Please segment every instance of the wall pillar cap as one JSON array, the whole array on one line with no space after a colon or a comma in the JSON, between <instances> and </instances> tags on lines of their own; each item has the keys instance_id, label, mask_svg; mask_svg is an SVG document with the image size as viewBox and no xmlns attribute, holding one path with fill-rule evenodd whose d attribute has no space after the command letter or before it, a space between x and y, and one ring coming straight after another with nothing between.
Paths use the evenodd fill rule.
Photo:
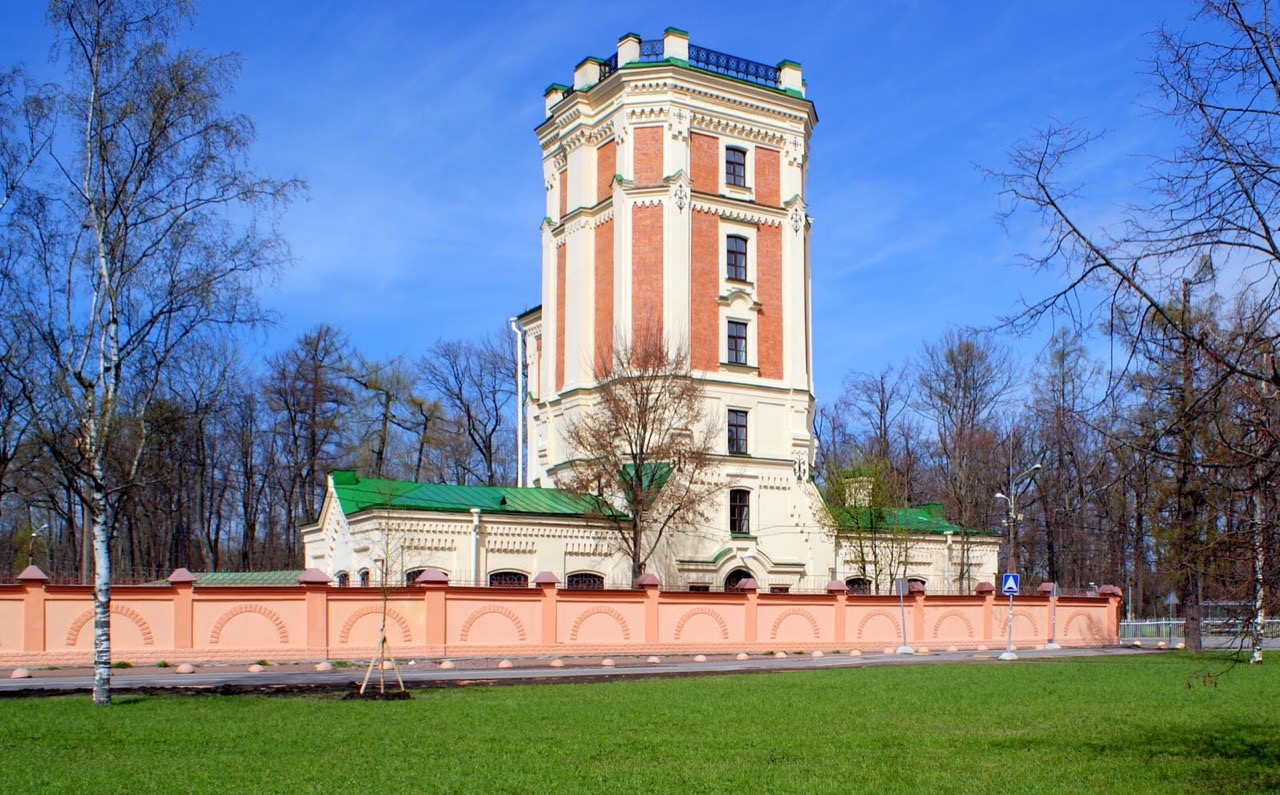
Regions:
<instances>
[{"instance_id":1,"label":"wall pillar cap","mask_svg":"<svg viewBox=\"0 0 1280 795\"><path fill-rule=\"evenodd\" d=\"M1123 595L1122 591L1117 587L1113 585L1106 584L1099 587L1097 592L1099 596L1114 597L1121 598Z\"/></svg>"},{"instance_id":2,"label":"wall pillar cap","mask_svg":"<svg viewBox=\"0 0 1280 795\"><path fill-rule=\"evenodd\" d=\"M644 573L636 580L636 584L641 587L657 587L661 585L661 580L656 574L650 573Z\"/></svg>"},{"instance_id":3,"label":"wall pillar cap","mask_svg":"<svg viewBox=\"0 0 1280 795\"><path fill-rule=\"evenodd\" d=\"M745 592L753 592L759 590L759 585L756 579L752 578L747 578L741 581L736 585L737 590Z\"/></svg>"},{"instance_id":4,"label":"wall pillar cap","mask_svg":"<svg viewBox=\"0 0 1280 795\"><path fill-rule=\"evenodd\" d=\"M302 573L297 582L302 585L327 585L332 579L322 571L315 568L309 568Z\"/></svg>"},{"instance_id":5,"label":"wall pillar cap","mask_svg":"<svg viewBox=\"0 0 1280 795\"><path fill-rule=\"evenodd\" d=\"M186 584L190 584L196 582L196 576L190 572L186 567L179 567L172 572L168 578L168 582L173 585Z\"/></svg>"},{"instance_id":6,"label":"wall pillar cap","mask_svg":"<svg viewBox=\"0 0 1280 795\"><path fill-rule=\"evenodd\" d=\"M49 578L40 568L34 565L28 565L16 578L19 582L36 581L47 581Z\"/></svg>"},{"instance_id":7,"label":"wall pillar cap","mask_svg":"<svg viewBox=\"0 0 1280 795\"><path fill-rule=\"evenodd\" d=\"M533 584L539 586L552 586L557 584L561 581L553 572L547 571L540 571L533 579Z\"/></svg>"},{"instance_id":8,"label":"wall pillar cap","mask_svg":"<svg viewBox=\"0 0 1280 795\"><path fill-rule=\"evenodd\" d=\"M1043 582L1038 586L1037 591L1038 594L1044 596L1052 596L1057 587L1055 582Z\"/></svg>"},{"instance_id":9,"label":"wall pillar cap","mask_svg":"<svg viewBox=\"0 0 1280 795\"><path fill-rule=\"evenodd\" d=\"M427 568L414 580L415 584L426 585L448 585L449 581L449 576L440 570L435 568Z\"/></svg>"},{"instance_id":10,"label":"wall pillar cap","mask_svg":"<svg viewBox=\"0 0 1280 795\"><path fill-rule=\"evenodd\" d=\"M984 596L994 593L995 589L993 584L988 582L979 582L974 590L975 594Z\"/></svg>"},{"instance_id":11,"label":"wall pillar cap","mask_svg":"<svg viewBox=\"0 0 1280 795\"><path fill-rule=\"evenodd\" d=\"M912 581L908 581L907 590L908 595L919 594L924 594L926 591L926 586L920 582Z\"/></svg>"},{"instance_id":12,"label":"wall pillar cap","mask_svg":"<svg viewBox=\"0 0 1280 795\"><path fill-rule=\"evenodd\" d=\"M844 593L849 589L846 583L842 581L833 579L825 587L826 592L830 594L840 593Z\"/></svg>"}]
</instances>

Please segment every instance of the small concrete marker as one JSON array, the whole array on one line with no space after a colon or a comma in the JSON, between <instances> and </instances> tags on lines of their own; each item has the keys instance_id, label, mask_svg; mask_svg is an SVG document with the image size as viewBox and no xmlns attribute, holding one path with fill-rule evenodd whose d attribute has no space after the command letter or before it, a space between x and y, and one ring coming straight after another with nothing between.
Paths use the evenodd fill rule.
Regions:
<instances>
[{"instance_id":1,"label":"small concrete marker","mask_svg":"<svg viewBox=\"0 0 1280 795\"><path fill-rule=\"evenodd\" d=\"M601 666L604 667L610 667L610 668L615 666L615 661L609 658L602 659Z\"/></svg>"},{"instance_id":2,"label":"small concrete marker","mask_svg":"<svg viewBox=\"0 0 1280 795\"><path fill-rule=\"evenodd\" d=\"M189 663L182 663L176 667L175 672L177 674L193 674L195 671L195 667Z\"/></svg>"},{"instance_id":3,"label":"small concrete marker","mask_svg":"<svg viewBox=\"0 0 1280 795\"><path fill-rule=\"evenodd\" d=\"M787 654L783 651L775 652L773 656L778 659L783 659L787 658Z\"/></svg>"},{"instance_id":4,"label":"small concrete marker","mask_svg":"<svg viewBox=\"0 0 1280 795\"><path fill-rule=\"evenodd\" d=\"M256 663L251 665L247 669L249 673L259 673L263 672L264 668L262 665Z\"/></svg>"},{"instance_id":5,"label":"small concrete marker","mask_svg":"<svg viewBox=\"0 0 1280 795\"><path fill-rule=\"evenodd\" d=\"M749 653L741 652L736 655L735 659L739 661L744 661L749 659Z\"/></svg>"},{"instance_id":6,"label":"small concrete marker","mask_svg":"<svg viewBox=\"0 0 1280 795\"><path fill-rule=\"evenodd\" d=\"M22 667L14 669L10 674L9 678L14 679L18 679L31 678L32 676L31 672L28 668Z\"/></svg>"},{"instance_id":7,"label":"small concrete marker","mask_svg":"<svg viewBox=\"0 0 1280 795\"><path fill-rule=\"evenodd\" d=\"M707 661L706 655L702 654L697 654L693 659L693 661L699 663L703 663Z\"/></svg>"},{"instance_id":8,"label":"small concrete marker","mask_svg":"<svg viewBox=\"0 0 1280 795\"><path fill-rule=\"evenodd\" d=\"M1183 642L1179 642L1175 645L1175 649L1181 650L1185 649L1185 643Z\"/></svg>"},{"instance_id":9,"label":"small concrete marker","mask_svg":"<svg viewBox=\"0 0 1280 795\"><path fill-rule=\"evenodd\" d=\"M857 657L861 656L862 652L857 649L852 649L848 654L848 656L853 657Z\"/></svg>"},{"instance_id":10,"label":"small concrete marker","mask_svg":"<svg viewBox=\"0 0 1280 795\"><path fill-rule=\"evenodd\" d=\"M333 666L329 661L324 661L315 665L315 671L325 673L334 671Z\"/></svg>"},{"instance_id":11,"label":"small concrete marker","mask_svg":"<svg viewBox=\"0 0 1280 795\"><path fill-rule=\"evenodd\" d=\"M651 664L661 664L661 659L656 656L651 656L647 658L647 662Z\"/></svg>"},{"instance_id":12,"label":"small concrete marker","mask_svg":"<svg viewBox=\"0 0 1280 795\"><path fill-rule=\"evenodd\" d=\"M825 656L821 650L816 650L810 655L814 658L821 658Z\"/></svg>"},{"instance_id":13,"label":"small concrete marker","mask_svg":"<svg viewBox=\"0 0 1280 795\"><path fill-rule=\"evenodd\" d=\"M1143 647L1143 643L1139 640L1135 640L1131 645L1132 647L1137 648L1141 648Z\"/></svg>"},{"instance_id":14,"label":"small concrete marker","mask_svg":"<svg viewBox=\"0 0 1280 795\"><path fill-rule=\"evenodd\" d=\"M509 669L514 667L512 661L508 659L504 659L499 661L496 668L503 669Z\"/></svg>"},{"instance_id":15,"label":"small concrete marker","mask_svg":"<svg viewBox=\"0 0 1280 795\"><path fill-rule=\"evenodd\" d=\"M1166 642L1162 641L1158 642L1156 648L1159 649L1165 649L1168 647L1167 646Z\"/></svg>"},{"instance_id":16,"label":"small concrete marker","mask_svg":"<svg viewBox=\"0 0 1280 795\"><path fill-rule=\"evenodd\" d=\"M558 658L553 660L548 664L553 668L563 668L565 665L564 661Z\"/></svg>"},{"instance_id":17,"label":"small concrete marker","mask_svg":"<svg viewBox=\"0 0 1280 795\"><path fill-rule=\"evenodd\" d=\"M393 670L395 666L391 660L386 660L381 663L382 670Z\"/></svg>"},{"instance_id":18,"label":"small concrete marker","mask_svg":"<svg viewBox=\"0 0 1280 795\"><path fill-rule=\"evenodd\" d=\"M456 666L454 662L450 660L442 660L438 665L438 669L448 670L453 670Z\"/></svg>"}]
</instances>

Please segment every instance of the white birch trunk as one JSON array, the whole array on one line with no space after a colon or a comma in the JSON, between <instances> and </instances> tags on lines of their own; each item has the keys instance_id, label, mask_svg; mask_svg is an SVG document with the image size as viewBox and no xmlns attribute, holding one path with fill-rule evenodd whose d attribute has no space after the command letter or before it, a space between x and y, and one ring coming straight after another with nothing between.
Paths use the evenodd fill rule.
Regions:
<instances>
[{"instance_id":1,"label":"white birch trunk","mask_svg":"<svg viewBox=\"0 0 1280 795\"><path fill-rule=\"evenodd\" d=\"M111 699L110 576L109 539L105 507L106 496L101 485L101 468L99 460L94 462L98 481L93 490L94 512L93 528L94 570L94 645L93 654L94 670L93 703L100 706L110 705Z\"/></svg>"},{"instance_id":2,"label":"white birch trunk","mask_svg":"<svg viewBox=\"0 0 1280 795\"><path fill-rule=\"evenodd\" d=\"M1252 646L1249 662L1253 664L1261 664L1263 660L1263 649L1265 618L1264 598L1265 594L1264 572L1265 560L1265 539L1264 524L1265 516L1260 495L1254 494L1254 522L1252 539L1253 563L1252 593L1253 599L1253 619L1251 623L1251 638Z\"/></svg>"}]
</instances>

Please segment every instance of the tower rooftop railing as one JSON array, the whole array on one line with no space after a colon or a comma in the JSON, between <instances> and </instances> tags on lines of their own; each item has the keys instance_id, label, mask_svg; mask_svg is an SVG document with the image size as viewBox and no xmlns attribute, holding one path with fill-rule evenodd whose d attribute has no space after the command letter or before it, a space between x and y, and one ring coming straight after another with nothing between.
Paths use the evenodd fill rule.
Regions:
<instances>
[{"instance_id":1,"label":"tower rooftop railing","mask_svg":"<svg viewBox=\"0 0 1280 795\"><path fill-rule=\"evenodd\" d=\"M800 97L804 97L804 85L799 63L785 61L771 65L688 43L688 33L669 27L661 39L642 40L637 34L628 34L619 40L617 51L606 59L591 57L584 59L575 69L573 86L551 85L546 94L548 115L554 104L577 92L586 90L629 64L672 62Z\"/></svg>"}]
</instances>

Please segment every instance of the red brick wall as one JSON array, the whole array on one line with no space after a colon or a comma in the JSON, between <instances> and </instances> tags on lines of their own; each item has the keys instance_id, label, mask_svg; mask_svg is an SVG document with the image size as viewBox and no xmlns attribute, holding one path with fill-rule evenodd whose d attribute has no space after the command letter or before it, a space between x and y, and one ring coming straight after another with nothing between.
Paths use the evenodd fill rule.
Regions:
<instances>
[{"instance_id":1,"label":"red brick wall","mask_svg":"<svg viewBox=\"0 0 1280 795\"><path fill-rule=\"evenodd\" d=\"M696 211L692 214L690 280L691 328L690 332L691 364L694 369L714 372L718 369L720 333L718 300L719 286L719 251L720 241L718 217L712 213Z\"/></svg>"},{"instance_id":2,"label":"red brick wall","mask_svg":"<svg viewBox=\"0 0 1280 795\"><path fill-rule=\"evenodd\" d=\"M632 317L632 329L633 339L640 339L652 333L660 339L663 332L663 206L635 206L632 215L632 290L633 294Z\"/></svg>"},{"instance_id":3,"label":"red brick wall","mask_svg":"<svg viewBox=\"0 0 1280 795\"><path fill-rule=\"evenodd\" d=\"M555 388L557 392L563 389L564 383L565 342L566 292L566 267L567 245L562 245L556 248L557 263L556 268L556 331Z\"/></svg>"},{"instance_id":4,"label":"red brick wall","mask_svg":"<svg viewBox=\"0 0 1280 795\"><path fill-rule=\"evenodd\" d=\"M661 127L641 127L634 130L634 183L640 186L652 186L660 184L663 176L663 144Z\"/></svg>"},{"instance_id":5,"label":"red brick wall","mask_svg":"<svg viewBox=\"0 0 1280 795\"><path fill-rule=\"evenodd\" d=\"M780 151L759 147L755 147L755 169L754 196L756 203L773 207L781 207L780 189Z\"/></svg>"},{"instance_id":6,"label":"red brick wall","mask_svg":"<svg viewBox=\"0 0 1280 795\"><path fill-rule=\"evenodd\" d=\"M616 141L612 139L597 148L596 177L596 185L597 191L596 200L597 204L610 196L611 192L612 181L617 169L616 148Z\"/></svg>"},{"instance_id":7,"label":"red brick wall","mask_svg":"<svg viewBox=\"0 0 1280 795\"><path fill-rule=\"evenodd\" d=\"M598 378L609 374L613 354L614 320L614 224L612 218L594 229L595 258L594 298L595 310L594 326L595 374Z\"/></svg>"},{"instance_id":8,"label":"red brick wall","mask_svg":"<svg viewBox=\"0 0 1280 795\"><path fill-rule=\"evenodd\" d=\"M560 221L567 214L568 200L568 189L567 168L559 171L559 209Z\"/></svg>"},{"instance_id":9,"label":"red brick wall","mask_svg":"<svg viewBox=\"0 0 1280 795\"><path fill-rule=\"evenodd\" d=\"M783 227L772 225L760 225L757 230L756 245L758 264L758 273L756 284L758 299L762 305L757 332L757 344L759 348L758 363L760 376L764 378L781 379L783 375L783 321L781 236Z\"/></svg>"},{"instance_id":10,"label":"red brick wall","mask_svg":"<svg viewBox=\"0 0 1280 795\"><path fill-rule=\"evenodd\" d=\"M721 169L719 142L718 137L697 133L691 133L690 140L691 157L690 176L694 190L707 193L719 193L720 167Z\"/></svg>"}]
</instances>

